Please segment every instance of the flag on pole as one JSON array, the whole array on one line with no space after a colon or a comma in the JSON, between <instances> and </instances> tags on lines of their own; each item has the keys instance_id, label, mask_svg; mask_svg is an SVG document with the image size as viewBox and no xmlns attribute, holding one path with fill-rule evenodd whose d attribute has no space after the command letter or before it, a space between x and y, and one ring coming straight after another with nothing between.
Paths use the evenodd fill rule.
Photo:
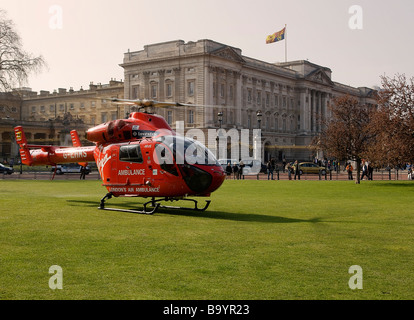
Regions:
<instances>
[{"instance_id":1,"label":"flag on pole","mask_svg":"<svg viewBox=\"0 0 414 320\"><path fill-rule=\"evenodd\" d=\"M281 30L271 35L267 36L266 40L266 44L268 44L280 41L285 39L285 35L286 27Z\"/></svg>"}]
</instances>

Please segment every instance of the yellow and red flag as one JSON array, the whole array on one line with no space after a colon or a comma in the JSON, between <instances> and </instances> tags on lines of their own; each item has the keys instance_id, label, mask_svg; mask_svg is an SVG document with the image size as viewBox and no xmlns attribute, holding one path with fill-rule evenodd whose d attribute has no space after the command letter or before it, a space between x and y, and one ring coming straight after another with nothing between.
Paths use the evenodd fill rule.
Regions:
<instances>
[{"instance_id":1,"label":"yellow and red flag","mask_svg":"<svg viewBox=\"0 0 414 320\"><path fill-rule=\"evenodd\" d=\"M286 27L281 30L271 35L267 36L266 40L266 44L277 42L285 39L285 35Z\"/></svg>"}]
</instances>

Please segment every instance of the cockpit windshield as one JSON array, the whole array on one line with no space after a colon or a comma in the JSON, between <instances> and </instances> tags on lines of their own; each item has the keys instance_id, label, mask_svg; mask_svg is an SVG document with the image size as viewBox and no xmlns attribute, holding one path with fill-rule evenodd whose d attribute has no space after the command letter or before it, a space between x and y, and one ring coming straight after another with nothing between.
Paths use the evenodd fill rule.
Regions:
<instances>
[{"instance_id":1,"label":"cockpit windshield","mask_svg":"<svg viewBox=\"0 0 414 320\"><path fill-rule=\"evenodd\" d=\"M164 149L166 145L170 149L175 159L177 164L187 164L194 165L192 164L207 165L219 165L215 157L209 149L202 144L196 140L179 136L163 136L159 138L155 141L163 143L157 145L156 150L158 157L161 162L164 162L172 160L166 154ZM163 159L164 161L160 160Z\"/></svg>"}]
</instances>

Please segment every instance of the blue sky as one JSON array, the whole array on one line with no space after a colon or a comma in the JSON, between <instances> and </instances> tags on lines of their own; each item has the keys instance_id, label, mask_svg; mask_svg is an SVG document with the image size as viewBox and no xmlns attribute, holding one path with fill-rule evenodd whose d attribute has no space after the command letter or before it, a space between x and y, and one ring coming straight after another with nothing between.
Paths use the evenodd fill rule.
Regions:
<instances>
[{"instance_id":1,"label":"blue sky","mask_svg":"<svg viewBox=\"0 0 414 320\"><path fill-rule=\"evenodd\" d=\"M392 2L380 0L299 0L283 1L257 0L253 1L215 0L204 1L196 0L116 0L16 0L10 1L0 0L0 6L15 23L17 30L22 37L24 48L34 54L43 54L48 64L48 69L37 75L31 76L27 85L36 91L72 87L78 91L82 85L86 89L90 82L106 83L112 78L123 79L123 70L120 66L124 52L142 50L144 45L174 40L195 41L202 39L209 39L240 48L243 55L268 62L283 62L285 58L285 44L288 50L288 60L307 60L331 68L332 80L353 86L371 86L380 85L380 75L393 76L398 73L403 73L410 77L414 76L413 49L412 41L414 0L396 0ZM287 23L287 42L265 44L266 36L283 28ZM359 29L351 29L348 21L361 22L355 20L355 12L348 11L355 4L361 8L362 21ZM61 28L55 28L59 21Z\"/></svg>"}]
</instances>

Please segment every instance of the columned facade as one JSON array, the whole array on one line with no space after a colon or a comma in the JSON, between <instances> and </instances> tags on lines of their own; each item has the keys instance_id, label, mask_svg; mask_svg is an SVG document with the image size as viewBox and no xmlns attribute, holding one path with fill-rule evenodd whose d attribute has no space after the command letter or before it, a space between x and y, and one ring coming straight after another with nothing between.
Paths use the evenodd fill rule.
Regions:
<instances>
[{"instance_id":1,"label":"columned facade","mask_svg":"<svg viewBox=\"0 0 414 320\"><path fill-rule=\"evenodd\" d=\"M144 46L144 50L125 53L122 65L125 75L124 98L154 99L160 101L171 101L195 104L194 108L175 108L156 110L175 128L176 121L183 121L185 129L198 128L206 130L221 127L226 130L256 129L260 127L262 134L262 162L267 161L271 157L281 161L284 156L288 159L309 160L314 156L309 147L313 137L322 130L323 120L330 117L328 106L334 97L347 94L356 97L363 103L376 103L372 96L373 90L368 88L354 88L331 81L332 71L328 68L304 60L273 64L244 56L240 49L210 40L202 40L186 43L180 40ZM218 112L222 112L222 118L218 118ZM261 115L260 119L256 116L259 110Z\"/></svg>"}]
</instances>

